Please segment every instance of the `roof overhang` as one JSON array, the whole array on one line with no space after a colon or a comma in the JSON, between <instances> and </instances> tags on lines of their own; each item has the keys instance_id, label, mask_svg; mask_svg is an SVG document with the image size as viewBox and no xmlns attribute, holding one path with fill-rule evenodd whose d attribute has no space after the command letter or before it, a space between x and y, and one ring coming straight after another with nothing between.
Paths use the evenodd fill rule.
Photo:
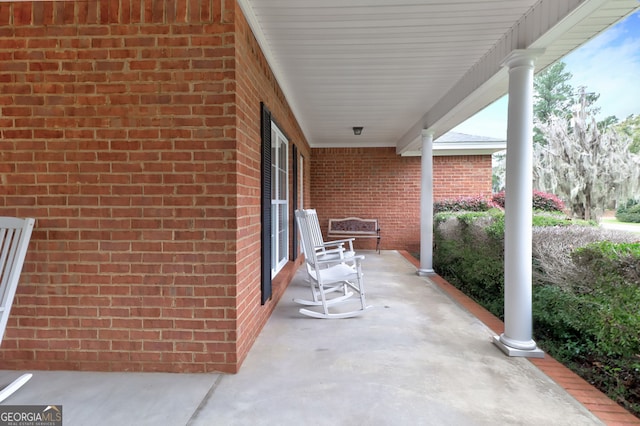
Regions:
<instances>
[{"instance_id":1,"label":"roof overhang","mask_svg":"<svg viewBox=\"0 0 640 426\"><path fill-rule=\"evenodd\" d=\"M461 156L484 155L491 155L495 153L506 149L506 140L495 139L491 138L475 136L452 132L448 132L438 139L433 141L432 152L432 156ZM402 156L420 156L423 151L420 150L402 152Z\"/></svg>"},{"instance_id":2,"label":"roof overhang","mask_svg":"<svg viewBox=\"0 0 640 426\"><path fill-rule=\"evenodd\" d=\"M390 0L325 0L321 2L301 2L297 0L238 0L271 68L311 147L395 147L398 154L420 151L422 131L426 129L437 138L475 114L507 92L508 75L502 61L515 50L540 48L543 53L537 58L536 71L540 71L639 8L638 0L495 0L491 1L459 0L452 3L415 0L400 3ZM353 135L352 126L364 126L361 136Z\"/></svg>"},{"instance_id":3,"label":"roof overhang","mask_svg":"<svg viewBox=\"0 0 640 426\"><path fill-rule=\"evenodd\" d=\"M398 154L417 150L421 145L421 135L423 130L431 130L436 138L464 121L507 93L508 81L508 72L502 61L514 51L514 41L528 49L540 49L543 53L536 59L536 73L544 69L637 9L638 5L637 1L615 2L605 0L581 1L575 1L573 7L567 3L564 13L557 9L558 4L540 1L532 8L531 12L524 16L480 63L468 71L465 77L461 80L398 141L396 148Z\"/></svg>"},{"instance_id":4,"label":"roof overhang","mask_svg":"<svg viewBox=\"0 0 640 426\"><path fill-rule=\"evenodd\" d=\"M433 148L433 156L463 156L486 155L491 155L506 149L506 141L502 143L486 144L476 142L468 143L458 143L454 142L438 143L434 143ZM408 151L402 155L405 156L420 156L422 151Z\"/></svg>"}]
</instances>

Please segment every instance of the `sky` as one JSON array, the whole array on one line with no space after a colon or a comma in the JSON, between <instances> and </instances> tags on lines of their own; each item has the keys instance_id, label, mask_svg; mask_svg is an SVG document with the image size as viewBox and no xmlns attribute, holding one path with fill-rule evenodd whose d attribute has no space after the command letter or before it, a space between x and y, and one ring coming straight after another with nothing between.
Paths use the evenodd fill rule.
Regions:
<instances>
[{"instance_id":1,"label":"sky","mask_svg":"<svg viewBox=\"0 0 640 426\"><path fill-rule=\"evenodd\" d=\"M573 76L569 82L574 88L585 86L587 92L599 93L600 97L596 104L601 110L599 119L613 115L622 121L631 114L640 114L640 12L636 12L564 57L562 61L566 63L565 71L570 72ZM462 133L505 139L506 135L507 109L508 101L506 95L452 130Z\"/></svg>"}]
</instances>

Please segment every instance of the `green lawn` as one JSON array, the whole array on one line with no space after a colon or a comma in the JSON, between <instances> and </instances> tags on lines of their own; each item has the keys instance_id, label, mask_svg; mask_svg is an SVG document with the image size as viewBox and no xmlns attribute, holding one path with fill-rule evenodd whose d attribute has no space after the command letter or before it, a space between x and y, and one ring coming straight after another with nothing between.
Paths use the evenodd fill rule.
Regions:
<instances>
[{"instance_id":1,"label":"green lawn","mask_svg":"<svg viewBox=\"0 0 640 426\"><path fill-rule=\"evenodd\" d=\"M624 230L636 233L640 233L640 223L630 223L622 222L618 221L615 217L609 217L605 218L602 218L600 222L603 228Z\"/></svg>"}]
</instances>

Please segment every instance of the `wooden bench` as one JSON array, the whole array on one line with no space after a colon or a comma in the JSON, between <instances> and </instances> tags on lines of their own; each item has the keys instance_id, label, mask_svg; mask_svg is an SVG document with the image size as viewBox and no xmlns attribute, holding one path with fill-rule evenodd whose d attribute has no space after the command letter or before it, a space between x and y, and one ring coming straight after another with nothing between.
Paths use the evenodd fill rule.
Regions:
<instances>
[{"instance_id":1,"label":"wooden bench","mask_svg":"<svg viewBox=\"0 0 640 426\"><path fill-rule=\"evenodd\" d=\"M377 219L364 219L356 217L347 217L349 218L337 219L329 219L328 232L328 239L337 238L341 239L348 238L376 238L376 251L380 254L380 243L381 237Z\"/></svg>"}]
</instances>

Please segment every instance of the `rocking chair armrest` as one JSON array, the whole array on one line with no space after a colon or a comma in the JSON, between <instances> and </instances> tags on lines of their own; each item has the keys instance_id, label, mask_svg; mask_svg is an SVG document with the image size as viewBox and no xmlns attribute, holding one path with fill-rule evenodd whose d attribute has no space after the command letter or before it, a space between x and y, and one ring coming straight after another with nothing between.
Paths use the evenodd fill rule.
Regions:
<instances>
[{"instance_id":1,"label":"rocking chair armrest","mask_svg":"<svg viewBox=\"0 0 640 426\"><path fill-rule=\"evenodd\" d=\"M346 259L336 259L322 260L318 260L317 263L319 265L323 265L330 266L335 265L342 264L346 262L351 262L355 261L356 264L358 264L366 257L363 255L355 255Z\"/></svg>"},{"instance_id":2,"label":"rocking chair armrest","mask_svg":"<svg viewBox=\"0 0 640 426\"><path fill-rule=\"evenodd\" d=\"M320 254L324 255L329 254L338 254L343 253L347 250L342 246L337 247L339 248L327 249L326 249L321 246L316 246L318 247L315 247L317 253Z\"/></svg>"},{"instance_id":3,"label":"rocking chair armrest","mask_svg":"<svg viewBox=\"0 0 640 426\"><path fill-rule=\"evenodd\" d=\"M354 238L348 238L344 239L332 240L324 242L325 245L337 244L341 243L342 244L349 242L350 243L354 241L356 239Z\"/></svg>"},{"instance_id":4,"label":"rocking chair armrest","mask_svg":"<svg viewBox=\"0 0 640 426\"><path fill-rule=\"evenodd\" d=\"M336 246L343 247L345 243L348 243L349 247L349 251L353 251L353 242L356 238L349 238L345 239L334 240L323 242L323 245L320 247L327 247Z\"/></svg>"},{"instance_id":5,"label":"rocking chair armrest","mask_svg":"<svg viewBox=\"0 0 640 426\"><path fill-rule=\"evenodd\" d=\"M317 253L328 254L336 253L353 252L352 244L349 244L349 247L344 247L343 243L338 244L324 244L320 246L315 246L314 248Z\"/></svg>"},{"instance_id":6,"label":"rocking chair armrest","mask_svg":"<svg viewBox=\"0 0 640 426\"><path fill-rule=\"evenodd\" d=\"M320 245L317 245L313 247L317 250L338 250L343 248L344 243L342 243L334 244L325 242ZM335 249L331 249L330 247L336 247Z\"/></svg>"}]
</instances>

